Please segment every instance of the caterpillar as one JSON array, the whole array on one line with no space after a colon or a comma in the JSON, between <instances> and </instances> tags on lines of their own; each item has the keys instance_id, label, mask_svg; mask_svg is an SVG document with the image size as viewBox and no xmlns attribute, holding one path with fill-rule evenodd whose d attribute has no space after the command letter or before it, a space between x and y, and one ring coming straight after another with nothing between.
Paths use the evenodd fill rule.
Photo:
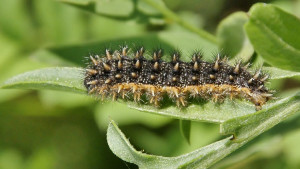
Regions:
<instances>
[{"instance_id":1,"label":"caterpillar","mask_svg":"<svg viewBox=\"0 0 300 169\"><path fill-rule=\"evenodd\" d=\"M236 98L240 98L245 99L251 102L255 105L256 110L260 110L265 103L272 98L272 93L265 87L265 83L270 76L259 70L252 74L247 70L250 64L244 64L239 60L233 67L228 63L228 59L217 54L213 62L203 61L201 52L195 52L192 56L190 62L185 62L180 60L181 53L177 51L172 52L170 61L165 61L162 59L163 53L163 49L157 49L152 52L152 59L145 59L145 47L141 47L132 52L128 52L128 46L123 46L118 50L113 51L106 49L103 57L96 55L90 55L90 63L86 69L84 81L84 86L87 88L88 94L94 94L102 98L109 97L116 101L119 97L124 99L130 96L134 101L139 102L144 95L147 101L157 107L159 107L162 100L166 96L172 99L178 107L184 107L188 105L187 98L199 98L210 99L216 102L222 102L227 96L231 99Z\"/></svg>"}]
</instances>

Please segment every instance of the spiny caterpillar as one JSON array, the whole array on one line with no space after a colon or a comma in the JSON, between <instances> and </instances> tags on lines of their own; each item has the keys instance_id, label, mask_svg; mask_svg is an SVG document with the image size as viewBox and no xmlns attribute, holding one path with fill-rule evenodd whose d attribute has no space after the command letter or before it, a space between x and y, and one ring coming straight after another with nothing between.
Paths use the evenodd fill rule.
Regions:
<instances>
[{"instance_id":1,"label":"spiny caterpillar","mask_svg":"<svg viewBox=\"0 0 300 169\"><path fill-rule=\"evenodd\" d=\"M268 75L262 73L260 69L253 74L246 70L250 64L242 64L240 60L233 66L228 65L226 57L222 58L218 54L212 63L201 60L202 54L198 52L193 53L191 62L185 62L180 60L180 52L175 51L171 55L171 61L168 62L161 59L163 55L163 49L158 49L153 51L151 60L144 58L145 52L143 47L137 49L133 54L129 54L127 45L120 48L112 53L109 49L106 49L104 56L100 58L98 55L90 56L91 62L86 69L86 75L84 80L84 84L87 89L89 94L96 94L104 98L108 96L115 100L121 96L124 100L125 96L131 96L137 102L141 100L141 96L145 96L150 103L158 106L165 95L174 100L179 107L183 106L187 106L187 99L191 97L200 97L206 99L211 99L214 101L222 101L225 97L234 98L243 98L250 101L255 104L257 110L260 110L262 105L272 98L272 95L264 85L265 81L268 79ZM130 57L129 55L135 55Z\"/></svg>"}]
</instances>

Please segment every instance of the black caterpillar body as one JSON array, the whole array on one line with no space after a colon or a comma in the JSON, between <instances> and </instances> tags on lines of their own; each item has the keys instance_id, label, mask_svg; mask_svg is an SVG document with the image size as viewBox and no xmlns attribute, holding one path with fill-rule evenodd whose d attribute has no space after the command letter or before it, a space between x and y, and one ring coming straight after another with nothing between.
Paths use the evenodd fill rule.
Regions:
<instances>
[{"instance_id":1,"label":"black caterpillar body","mask_svg":"<svg viewBox=\"0 0 300 169\"><path fill-rule=\"evenodd\" d=\"M259 70L253 75L247 69L249 64L243 65L240 61L234 66L229 65L226 58L221 58L217 55L215 61L211 63L201 60L202 55L198 52L194 53L190 62L186 62L180 61L180 52L174 52L171 56L171 61L167 62L162 60L163 53L162 49L155 50L150 61L143 56L145 51L143 47L139 49L133 54L134 56L129 57L127 51L127 46L113 53L106 49L105 57L94 56L90 56L91 63L86 70L86 76L84 80L84 84L90 94L94 93L103 97L111 96L115 101L120 95L123 98L128 95L132 94L135 101L140 101L141 95L146 94L150 103L158 106L164 95L166 94L176 102L178 106L187 106L186 98L193 97L212 98L214 101L221 100L226 97L235 98L244 98L254 103L257 109L261 109L261 106L273 96L264 85L268 77Z\"/></svg>"}]
</instances>

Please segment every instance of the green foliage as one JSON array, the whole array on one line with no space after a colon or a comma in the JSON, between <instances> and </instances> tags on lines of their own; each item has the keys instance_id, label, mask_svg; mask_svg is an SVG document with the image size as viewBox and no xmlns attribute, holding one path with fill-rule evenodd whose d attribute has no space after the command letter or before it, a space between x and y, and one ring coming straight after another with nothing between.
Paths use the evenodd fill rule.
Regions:
<instances>
[{"instance_id":1,"label":"green foliage","mask_svg":"<svg viewBox=\"0 0 300 169\"><path fill-rule=\"evenodd\" d=\"M227 138L204 147L187 154L176 157L164 157L145 154L135 150L117 126L114 121L111 121L107 133L107 138L109 146L114 153L123 160L137 164L141 168L205 168L209 167L222 158L251 140L255 137L279 123L295 113L300 111L300 91L296 93L296 94L280 100L267 107L267 108L252 114L228 120L221 124L221 134L227 135L229 134L233 134L233 138Z\"/></svg>"},{"instance_id":2,"label":"green foliage","mask_svg":"<svg viewBox=\"0 0 300 169\"><path fill-rule=\"evenodd\" d=\"M250 115L247 115L239 118L233 119L228 120L221 124L220 129L221 133L226 135L227 134L234 134L235 138L234 141L241 142L254 137L274 126L280 122L284 120L295 113L300 111L300 103L299 101L300 97L299 92L295 92L297 93L277 101L269 106L263 110L257 112Z\"/></svg>"},{"instance_id":3,"label":"green foliage","mask_svg":"<svg viewBox=\"0 0 300 169\"><path fill-rule=\"evenodd\" d=\"M187 120L180 120L180 131L182 135L186 140L189 144L190 142L190 135L191 125L191 121Z\"/></svg>"},{"instance_id":4,"label":"green foliage","mask_svg":"<svg viewBox=\"0 0 300 169\"><path fill-rule=\"evenodd\" d=\"M136 164L141 168L205 168L210 167L247 143L284 120L300 112L300 90L286 91L282 86L287 78L292 78L299 84L298 80L300 75L300 41L299 37L300 23L298 18L272 5L266 4L256 4L251 7L249 14L242 12L233 13L221 21L217 29L217 37L196 26L179 14L174 12L161 0L114 0L110 1L102 0L97 1L87 0L61 0L69 10L59 10L62 8L47 2L36 2L37 6L36 10L42 14L34 19L43 25L39 32L50 39L44 44L59 44L61 45L46 47L29 52L37 46L32 40L38 39L34 33L23 33L33 28L34 24L25 21L31 17L26 15L21 2L13 1L5 5L12 5L18 13L14 16L9 16L23 22L7 23L1 30L5 35L0 34L0 44L6 48L0 52L5 57L0 59L0 72L5 74L8 68L15 70L0 79L12 77L0 84L0 89L29 89L65 91L77 94L86 95L86 90L83 85L84 71L84 64L83 57L90 53L96 53L108 46L114 48L123 43L137 45L142 44L151 49L159 45L168 51L180 47L183 54L183 60L189 60L188 54L200 46L207 60L212 59L209 54L219 48L230 55L231 63L239 59L253 62L252 70L258 66L263 66L263 70L269 74L272 82L270 86L278 90L278 98L268 102L261 111L256 111L254 105L244 100L232 100L227 99L222 103L200 100L193 102L186 108L178 108L174 103L164 102L161 108L156 108L150 105L121 100L116 103L98 104L89 100L82 102L83 98L76 95L69 95L65 93L40 91L39 95L44 105L58 105L65 108L80 106L86 106L84 110L95 109L95 119L102 130L108 114L121 125L138 123L154 128L168 124L173 119L180 119L180 132L184 139L192 146L195 135L192 130L195 125L192 121L213 123L220 126L220 133L228 138L221 139L216 134L211 141L203 136L198 140L208 140L214 143L201 147L196 147L190 152L181 151L170 153L172 157L168 157L137 151L131 144L113 120L110 120L107 131L107 140L110 150L118 157L127 162ZM169 147L175 149L185 144L176 142L180 136L173 134L168 135L168 139L174 142L165 144L154 138L155 136L145 132L138 132L137 142L150 146L149 140L155 140L152 151ZM84 29L103 29L105 38L99 38L92 42L82 43L83 37L93 37L98 35L89 32L81 33ZM101 19L97 25L82 26L89 23L75 13L77 8L87 11L92 15L91 20ZM1 90L0 103L25 93L18 92L4 93L9 90ZM0 161L9 158L18 161L18 167L23 162L17 154L9 150L7 155L0 155ZM33 157L35 161L42 161L48 158L54 160L50 152L41 149L41 156ZM24 54L24 59L19 59L18 64L8 56ZM146 30L158 26L166 26L162 30L150 32ZM30 112L39 112L39 103L31 107ZM26 56L26 51L38 64L32 64ZM51 15L41 12L50 5ZM73 30L63 28L70 24L75 25ZM0 17L0 23L5 23L7 18ZM19 25L25 25L24 30L18 29ZM61 12L64 19L55 16L60 15L57 10ZM36 162L29 165L40 167ZM44 165L51 167L51 161ZM5 8L0 13L7 14ZM26 47L19 47L18 42ZM123 34L127 32L133 31L128 35ZM153 115L163 116L166 118L157 117ZM206 135L212 134L208 130ZM30 71L35 68L42 68L36 70ZM62 45L71 43L78 44Z\"/></svg>"},{"instance_id":5,"label":"green foliage","mask_svg":"<svg viewBox=\"0 0 300 169\"><path fill-rule=\"evenodd\" d=\"M254 51L254 50L248 39L245 32L243 28L244 24L249 20L247 14L243 12L236 12L224 19L219 25L217 31L217 36L219 40L220 45L220 49L229 54L229 56L236 58L241 58L244 62L248 61L251 57Z\"/></svg>"},{"instance_id":6,"label":"green foliage","mask_svg":"<svg viewBox=\"0 0 300 169\"><path fill-rule=\"evenodd\" d=\"M182 155L177 157L166 157L150 155L135 150L115 123L116 122L112 121L111 122L108 127L107 133L107 137L108 143L111 149L117 156L126 161L137 164L141 168L206 168L213 164L216 160L225 155L227 151L223 151L226 149L236 149L241 145L234 144L234 146L228 146L225 144L230 144L230 138L227 138L200 149L187 154ZM218 150L224 150L219 152Z\"/></svg>"},{"instance_id":7,"label":"green foliage","mask_svg":"<svg viewBox=\"0 0 300 169\"><path fill-rule=\"evenodd\" d=\"M300 71L300 66L299 68L300 60L300 39L299 35L300 25L300 19L290 14L283 11L278 8L271 5L261 4L255 4L251 9L249 13L250 18L249 22L245 26L246 31L249 38L255 49L264 59L268 63L279 68L297 71Z\"/></svg>"}]
</instances>

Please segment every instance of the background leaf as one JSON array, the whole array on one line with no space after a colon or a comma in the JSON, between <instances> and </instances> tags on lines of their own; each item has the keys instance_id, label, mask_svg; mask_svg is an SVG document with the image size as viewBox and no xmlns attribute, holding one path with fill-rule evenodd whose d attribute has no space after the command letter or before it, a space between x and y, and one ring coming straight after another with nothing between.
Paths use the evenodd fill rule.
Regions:
<instances>
[{"instance_id":1,"label":"background leaf","mask_svg":"<svg viewBox=\"0 0 300 169\"><path fill-rule=\"evenodd\" d=\"M148 15L156 15L156 16L161 14L160 11L155 8L151 6L143 0L138 0L137 2L137 6L138 10L139 10L145 14ZM165 6L164 2L161 0L152 0L156 2L155 3L159 4L159 6Z\"/></svg>"},{"instance_id":2,"label":"background leaf","mask_svg":"<svg viewBox=\"0 0 300 169\"><path fill-rule=\"evenodd\" d=\"M256 51L263 57L266 62L276 67L289 70L296 71L300 71L300 38L299 34L300 26L300 20L296 17L283 11L280 9L272 5L262 4L256 4L251 8L249 13L250 17L249 22L245 26L246 31L249 38Z\"/></svg>"},{"instance_id":3,"label":"background leaf","mask_svg":"<svg viewBox=\"0 0 300 169\"><path fill-rule=\"evenodd\" d=\"M189 61L191 56L195 49L203 49L204 58L208 60L213 57L212 52L217 50L217 46L211 43L204 39L200 38L196 36L192 33L186 32L164 31L164 32L153 34L150 33L147 35L136 37L126 38L111 40L95 42L88 43L84 44L72 45L61 47L50 47L45 49L39 50L32 54L33 58L41 62L46 63L57 66L80 66L85 67L88 60L86 59L89 54L104 54L105 48L110 48L113 50L118 50L121 44L127 44L131 49L136 46L143 45L147 51L146 56L151 57L153 49L160 47L164 49L165 53L164 59L168 59L169 55L171 51L180 47L180 51L182 52L182 60ZM190 44L191 40L194 44Z\"/></svg>"},{"instance_id":4,"label":"background leaf","mask_svg":"<svg viewBox=\"0 0 300 169\"><path fill-rule=\"evenodd\" d=\"M170 51L172 49L170 45L162 41L155 35L150 34L144 36L127 38L112 40L88 43L84 44L72 45L61 47L52 47L37 51L37 52L32 55L34 58L42 62L46 62L55 65L58 63L65 65L73 65L85 67L88 61L87 57L91 54L97 53L98 54L104 54L105 48L110 48L113 50L118 50L122 44L128 44L130 48L142 44L145 46L146 50L150 51L156 47L160 46L164 48L166 51Z\"/></svg>"},{"instance_id":5,"label":"background leaf","mask_svg":"<svg viewBox=\"0 0 300 169\"><path fill-rule=\"evenodd\" d=\"M142 13L147 13L151 15L155 13L160 13L168 20L172 22L174 22L180 25L188 31L192 32L196 34L200 37L208 41L213 44L217 44L217 40L216 40L215 36L204 30L198 28L181 18L164 4L162 0L138 0L144 2L133 1L139 3L135 4L135 5L139 6L136 8L142 10L140 11L135 11L135 15L137 18L141 16L142 20L146 19L145 18L149 19L149 17L145 17ZM118 5L113 2L116 1L121 1L123 0L115 0L111 2L109 0L108 6L102 8L101 3L102 5L102 0L98 1L94 3L89 3L84 1L85 3L79 2L81 3L77 3L76 0L62 0L62 1L67 3L87 10L96 13L101 13L102 10L110 14L104 16L119 18L114 16L114 12L119 9L114 8ZM125 5L125 10L130 11L131 7L128 3L129 0L124 1L127 2ZM106 11L106 8L110 8L115 10ZM126 13L122 10L121 9L122 16L126 16L123 14ZM97 6L101 7L101 11L97 10ZM96 10L95 8L94 6L96 6Z\"/></svg>"},{"instance_id":6,"label":"background leaf","mask_svg":"<svg viewBox=\"0 0 300 169\"><path fill-rule=\"evenodd\" d=\"M109 17L115 18L122 19L128 18L133 13L134 9L134 4L132 0L109 0L111 1L103 0L95 0L97 1L91 0L58 0L60 1L77 7L91 12Z\"/></svg>"},{"instance_id":7,"label":"background leaf","mask_svg":"<svg viewBox=\"0 0 300 169\"><path fill-rule=\"evenodd\" d=\"M244 26L247 21L248 21L248 17L246 13L242 12L236 12L223 19L218 26L217 31L217 36L220 46L219 44L220 51L224 51L226 53L224 54L229 54L229 57L235 59L239 58L243 59L244 62L248 61L254 52L254 50L248 39L244 30Z\"/></svg>"},{"instance_id":8,"label":"background leaf","mask_svg":"<svg viewBox=\"0 0 300 169\"><path fill-rule=\"evenodd\" d=\"M134 5L132 0L109 0L111 1L103 0L100 0L96 1L96 9L95 9L99 14L115 16L120 17L126 17L130 16L133 12L134 8Z\"/></svg>"}]
</instances>

